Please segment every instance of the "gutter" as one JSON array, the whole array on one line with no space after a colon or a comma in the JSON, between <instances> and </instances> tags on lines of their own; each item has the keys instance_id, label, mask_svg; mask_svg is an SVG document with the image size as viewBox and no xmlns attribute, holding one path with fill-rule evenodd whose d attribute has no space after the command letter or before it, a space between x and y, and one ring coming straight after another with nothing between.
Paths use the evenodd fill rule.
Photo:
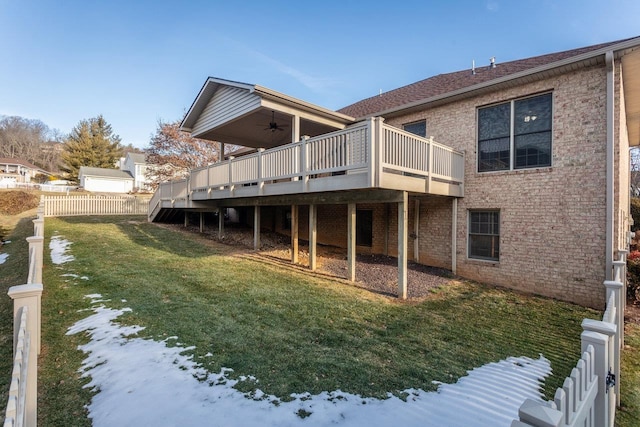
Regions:
<instances>
[{"instance_id":1,"label":"gutter","mask_svg":"<svg viewBox=\"0 0 640 427\"><path fill-rule=\"evenodd\" d=\"M613 45L611 45L575 56L518 72L492 80L466 87L442 94L419 100L375 113L375 116L381 116L385 117L427 105L439 101L444 101L450 98L464 97L471 93L516 80L551 70L568 66L572 64L595 59L602 55L611 53L613 58L613 52L616 52L635 47L640 46L640 37L636 37Z\"/></svg>"},{"instance_id":2,"label":"gutter","mask_svg":"<svg viewBox=\"0 0 640 427\"><path fill-rule=\"evenodd\" d=\"M613 50L610 50L605 53L605 59L607 72L606 83L606 188L606 252L605 256L606 262L605 280L613 280L613 249L614 223L613 219L614 209L614 176L615 160L614 133L615 111L615 95L614 56Z\"/></svg>"}]
</instances>

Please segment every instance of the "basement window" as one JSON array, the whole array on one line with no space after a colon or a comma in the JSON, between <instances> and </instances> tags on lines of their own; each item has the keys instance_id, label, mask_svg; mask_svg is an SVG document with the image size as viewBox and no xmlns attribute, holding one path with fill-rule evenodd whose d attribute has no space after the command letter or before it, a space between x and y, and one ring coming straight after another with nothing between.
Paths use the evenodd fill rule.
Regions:
<instances>
[{"instance_id":1,"label":"basement window","mask_svg":"<svg viewBox=\"0 0 640 427\"><path fill-rule=\"evenodd\" d=\"M469 211L468 257L472 259L476 259L492 261L499 261L500 225L500 212L497 210L480 210L476 211Z\"/></svg>"}]
</instances>

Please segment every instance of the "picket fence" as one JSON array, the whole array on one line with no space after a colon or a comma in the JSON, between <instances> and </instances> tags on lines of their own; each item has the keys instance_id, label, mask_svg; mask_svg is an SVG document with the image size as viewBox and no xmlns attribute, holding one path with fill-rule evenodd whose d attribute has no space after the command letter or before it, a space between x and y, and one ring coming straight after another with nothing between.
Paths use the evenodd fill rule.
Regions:
<instances>
[{"instance_id":1,"label":"picket fence","mask_svg":"<svg viewBox=\"0 0 640 427\"><path fill-rule=\"evenodd\" d=\"M44 217L59 216L105 215L147 215L149 207L149 203L150 197L144 196L114 195L115 196L92 195L76 195L72 196L41 196L44 203Z\"/></svg>"},{"instance_id":2,"label":"picket fence","mask_svg":"<svg viewBox=\"0 0 640 427\"><path fill-rule=\"evenodd\" d=\"M40 352L41 314L41 298L43 289L42 278L42 270L44 250L44 201L40 202L37 219L33 220L34 226L34 235L26 239L29 245L28 256L29 260L26 284L11 287L7 293L14 303L13 368L3 427L35 427L37 423L37 359Z\"/></svg>"},{"instance_id":3,"label":"picket fence","mask_svg":"<svg viewBox=\"0 0 640 427\"><path fill-rule=\"evenodd\" d=\"M603 282L606 289L607 301L602 320L584 319L582 323L581 345L582 355L569 377L565 379L562 387L557 389L552 402L541 402L528 399L519 408L519 419L512 422L511 427L614 427L616 407L620 405L620 354L624 341L624 321L626 270L626 250L619 250L619 259L614 262L613 280Z\"/></svg>"}]
</instances>

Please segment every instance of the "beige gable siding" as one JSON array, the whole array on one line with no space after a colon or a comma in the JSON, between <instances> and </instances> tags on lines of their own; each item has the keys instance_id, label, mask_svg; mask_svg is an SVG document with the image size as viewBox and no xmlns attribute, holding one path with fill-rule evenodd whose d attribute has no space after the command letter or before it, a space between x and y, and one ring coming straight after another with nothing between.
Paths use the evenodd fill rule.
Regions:
<instances>
[{"instance_id":1,"label":"beige gable siding","mask_svg":"<svg viewBox=\"0 0 640 427\"><path fill-rule=\"evenodd\" d=\"M615 204L617 215L614 215L614 225L617 235L617 240L614 235L614 241L617 246L613 249L625 249L627 237L630 225L630 214L629 210L630 196L630 158L628 132L626 117L625 100L622 79L621 66L620 62L616 62L616 91L621 95L616 100L616 115L615 138L620 142L615 146L616 151L615 168L616 173L615 194Z\"/></svg>"},{"instance_id":2,"label":"beige gable siding","mask_svg":"<svg viewBox=\"0 0 640 427\"><path fill-rule=\"evenodd\" d=\"M604 67L594 67L421 112L386 120L396 126L422 119L427 120L427 134L441 142L466 153L465 178L465 197L459 200L457 231L457 273L465 277L600 308L604 303L605 251L606 72ZM553 121L552 166L545 168L485 173L477 173L476 111L478 107L534 94L553 91ZM470 209L500 209L500 262L491 262L469 259L467 255L468 213ZM444 229L450 219L433 217L432 228L438 221Z\"/></svg>"},{"instance_id":3,"label":"beige gable siding","mask_svg":"<svg viewBox=\"0 0 640 427\"><path fill-rule=\"evenodd\" d=\"M221 86L214 94L193 127L192 136L197 137L222 124L240 117L254 109L260 106L260 98L244 89L228 86Z\"/></svg>"}]
</instances>

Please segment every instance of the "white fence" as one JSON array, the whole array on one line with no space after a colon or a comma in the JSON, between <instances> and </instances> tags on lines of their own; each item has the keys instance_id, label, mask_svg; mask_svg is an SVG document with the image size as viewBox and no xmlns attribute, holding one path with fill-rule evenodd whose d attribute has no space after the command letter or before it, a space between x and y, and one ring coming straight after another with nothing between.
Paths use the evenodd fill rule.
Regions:
<instances>
[{"instance_id":1,"label":"white fence","mask_svg":"<svg viewBox=\"0 0 640 427\"><path fill-rule=\"evenodd\" d=\"M106 215L147 215L149 207L149 197L131 196L111 196L89 195L78 195L76 196L41 196L44 203L44 213L45 217L54 216Z\"/></svg>"},{"instance_id":2,"label":"white fence","mask_svg":"<svg viewBox=\"0 0 640 427\"><path fill-rule=\"evenodd\" d=\"M584 319L582 323L583 331L581 335L582 356L570 376L566 378L562 387L557 389L553 402L542 403L529 399L523 403L519 410L519 419L512 422L511 427L523 427L527 426L542 427L614 427L616 406L620 404L620 353L624 339L624 315L626 271L626 250L619 250L619 260L614 261L614 280L604 282L607 294L607 305L601 321L589 319Z\"/></svg>"},{"instance_id":3,"label":"white fence","mask_svg":"<svg viewBox=\"0 0 640 427\"><path fill-rule=\"evenodd\" d=\"M37 360L40 350L41 313L42 277L42 266L44 250L44 204L41 200L38 210L38 217L34 221L34 236L28 237L29 249L29 263L27 284L14 286L9 289L8 294L14 301L13 369L3 427L35 427L37 423Z\"/></svg>"},{"instance_id":4,"label":"white fence","mask_svg":"<svg viewBox=\"0 0 640 427\"><path fill-rule=\"evenodd\" d=\"M12 189L19 188L34 189L49 192L53 192L68 193L77 189L77 186L57 185L47 184L25 183L19 183L11 181L0 182L0 188Z\"/></svg>"}]
</instances>

